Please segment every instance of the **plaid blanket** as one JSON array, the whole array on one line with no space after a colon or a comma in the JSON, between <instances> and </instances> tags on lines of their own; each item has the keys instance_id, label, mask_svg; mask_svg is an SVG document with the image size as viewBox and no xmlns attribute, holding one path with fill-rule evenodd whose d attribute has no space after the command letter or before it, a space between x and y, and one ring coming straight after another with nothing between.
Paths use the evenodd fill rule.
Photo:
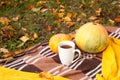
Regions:
<instances>
[{"instance_id":1,"label":"plaid blanket","mask_svg":"<svg viewBox=\"0 0 120 80\"><path fill-rule=\"evenodd\" d=\"M82 56L77 61L72 63L71 65L67 66L62 65L59 58L58 54L53 53L50 49L48 45L48 43L46 43L40 44L42 43L38 44L33 47L32 48L21 53L21 55L25 54L24 56L17 58L13 61L9 63L3 65L4 67L13 68L13 69L25 71L38 73L44 71L44 72L48 72L54 75L58 75L68 78L72 80L95 80L95 77L97 73L101 74L101 65L102 67L101 63L102 55L101 53L95 54L93 54L82 52ZM120 29L119 28L114 32L110 33L109 36L114 36L112 37L118 38L120 37L119 33ZM75 59L77 56L76 54L76 56Z\"/></svg>"}]
</instances>

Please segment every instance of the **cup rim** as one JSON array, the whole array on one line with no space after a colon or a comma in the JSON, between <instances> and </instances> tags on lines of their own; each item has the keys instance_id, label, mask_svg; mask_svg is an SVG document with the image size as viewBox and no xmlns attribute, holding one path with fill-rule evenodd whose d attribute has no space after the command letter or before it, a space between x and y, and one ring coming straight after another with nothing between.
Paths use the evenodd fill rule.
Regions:
<instances>
[{"instance_id":1,"label":"cup rim","mask_svg":"<svg viewBox=\"0 0 120 80\"><path fill-rule=\"evenodd\" d=\"M69 45L73 47L75 47L75 45L73 41L69 41L65 40L67 41L62 41L57 45L60 47L63 45Z\"/></svg>"}]
</instances>

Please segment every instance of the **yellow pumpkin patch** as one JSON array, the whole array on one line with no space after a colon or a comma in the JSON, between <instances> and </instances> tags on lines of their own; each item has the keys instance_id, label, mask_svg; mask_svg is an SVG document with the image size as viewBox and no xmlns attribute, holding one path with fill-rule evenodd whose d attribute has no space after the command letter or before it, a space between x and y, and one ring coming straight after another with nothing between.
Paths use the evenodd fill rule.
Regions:
<instances>
[{"instance_id":1,"label":"yellow pumpkin patch","mask_svg":"<svg viewBox=\"0 0 120 80\"><path fill-rule=\"evenodd\" d=\"M49 41L49 46L52 51L56 53L58 53L58 46L59 42L67 40L72 40L72 39L69 35L65 34L59 34L61 33L57 34L56 34L51 37Z\"/></svg>"}]
</instances>

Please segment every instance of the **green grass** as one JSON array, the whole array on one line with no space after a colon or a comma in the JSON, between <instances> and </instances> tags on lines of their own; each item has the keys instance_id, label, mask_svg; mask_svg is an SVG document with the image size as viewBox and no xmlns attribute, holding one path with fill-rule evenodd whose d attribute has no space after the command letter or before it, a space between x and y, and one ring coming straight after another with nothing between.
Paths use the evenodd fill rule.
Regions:
<instances>
[{"instance_id":1,"label":"green grass","mask_svg":"<svg viewBox=\"0 0 120 80\"><path fill-rule=\"evenodd\" d=\"M8 25L2 25L4 24L0 23L0 48L5 48L11 51L17 51L15 50L25 49L30 46L32 46L40 42L44 42L48 41L53 34L60 33L69 33L80 27L80 25L93 20L89 20L90 17L92 16L97 17L98 20L102 20L99 22L105 26L120 26L120 23L115 21L115 18L119 16L120 16L120 4L119 0L78 0L58 0L62 3L58 4L56 4L56 0L4 0L0 0L0 3L3 2L5 3L0 6L0 17L5 17L9 19L10 21ZM65 21L63 21L59 24L55 21L58 20L62 20L56 15L58 14L53 14L52 10L55 9L57 13L58 13L60 9L60 5L63 5L64 7L64 18L67 14L68 13L77 14L76 16L71 18L75 23L73 26L69 27L68 28ZM32 41L33 40L28 40L24 45L20 46L19 45L23 42L19 39L22 35L23 37L26 33L29 37L33 36L34 33L37 33L39 37ZM9 29L4 32L13 34L9 37L10 36L2 36L8 34L3 33L2 28L6 27L4 26L10 26L15 30L9 30ZM102 8L102 10L100 16L98 16L94 13L100 8ZM38 10L34 11L28 9L31 5L35 7ZM13 21L12 18L18 16L19 14L19 18L17 21ZM46 26L50 25L51 30L47 30L46 27ZM46 9L48 10L44 12L40 12L43 10L42 9ZM109 21L110 19L114 21L114 23L112 23ZM26 30L22 30L22 28L26 28ZM40 3L44 1L47 3ZM39 1L39 5L38 3ZM93 21L95 21L94 19Z\"/></svg>"}]
</instances>

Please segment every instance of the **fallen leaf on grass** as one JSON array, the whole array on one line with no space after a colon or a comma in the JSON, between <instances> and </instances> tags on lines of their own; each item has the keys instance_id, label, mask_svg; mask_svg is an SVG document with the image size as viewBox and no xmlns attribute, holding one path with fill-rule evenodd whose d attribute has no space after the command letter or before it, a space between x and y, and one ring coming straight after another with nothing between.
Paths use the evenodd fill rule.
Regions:
<instances>
[{"instance_id":1,"label":"fallen leaf on grass","mask_svg":"<svg viewBox=\"0 0 120 80\"><path fill-rule=\"evenodd\" d=\"M92 16L88 18L90 21L96 20L97 18L98 17Z\"/></svg>"},{"instance_id":2,"label":"fallen leaf on grass","mask_svg":"<svg viewBox=\"0 0 120 80\"><path fill-rule=\"evenodd\" d=\"M19 53L23 52L23 50L19 50L14 52L16 54L21 54Z\"/></svg>"},{"instance_id":3,"label":"fallen leaf on grass","mask_svg":"<svg viewBox=\"0 0 120 80\"><path fill-rule=\"evenodd\" d=\"M71 13L67 13L67 14L64 18L64 9L63 10L62 8L60 12L62 13L58 13L58 17L62 18L64 20L62 21L69 22L73 20L71 18L73 14Z\"/></svg>"},{"instance_id":4,"label":"fallen leaf on grass","mask_svg":"<svg viewBox=\"0 0 120 80\"><path fill-rule=\"evenodd\" d=\"M8 53L9 52L8 49L4 48L0 48L0 53Z\"/></svg>"},{"instance_id":5,"label":"fallen leaf on grass","mask_svg":"<svg viewBox=\"0 0 120 80\"><path fill-rule=\"evenodd\" d=\"M65 12L65 8L64 10L63 8L59 10L59 13L64 13Z\"/></svg>"},{"instance_id":6,"label":"fallen leaf on grass","mask_svg":"<svg viewBox=\"0 0 120 80\"><path fill-rule=\"evenodd\" d=\"M107 20L112 24L116 23L115 22L115 21L111 19Z\"/></svg>"},{"instance_id":7,"label":"fallen leaf on grass","mask_svg":"<svg viewBox=\"0 0 120 80\"><path fill-rule=\"evenodd\" d=\"M6 53L4 56L3 54L3 58L13 57L12 56L16 53L12 52L10 52Z\"/></svg>"},{"instance_id":8,"label":"fallen leaf on grass","mask_svg":"<svg viewBox=\"0 0 120 80\"><path fill-rule=\"evenodd\" d=\"M70 17L67 16L62 19L67 22L69 21L72 21Z\"/></svg>"},{"instance_id":9,"label":"fallen leaf on grass","mask_svg":"<svg viewBox=\"0 0 120 80\"><path fill-rule=\"evenodd\" d=\"M77 20L78 21L83 20L81 19L86 18L87 15L85 14L87 13L81 12L82 13L78 15Z\"/></svg>"},{"instance_id":10,"label":"fallen leaf on grass","mask_svg":"<svg viewBox=\"0 0 120 80\"><path fill-rule=\"evenodd\" d=\"M33 33L35 34L33 35L35 39L38 38L38 34L37 33Z\"/></svg>"},{"instance_id":11,"label":"fallen leaf on grass","mask_svg":"<svg viewBox=\"0 0 120 80\"><path fill-rule=\"evenodd\" d=\"M60 8L62 9L66 8L62 5L60 5Z\"/></svg>"},{"instance_id":12,"label":"fallen leaf on grass","mask_svg":"<svg viewBox=\"0 0 120 80\"><path fill-rule=\"evenodd\" d=\"M5 3L3 2L4 1L0 2L0 6L1 6Z\"/></svg>"},{"instance_id":13,"label":"fallen leaf on grass","mask_svg":"<svg viewBox=\"0 0 120 80\"><path fill-rule=\"evenodd\" d=\"M2 23L4 25L8 25L10 21L7 17L0 17L0 23Z\"/></svg>"},{"instance_id":14,"label":"fallen leaf on grass","mask_svg":"<svg viewBox=\"0 0 120 80\"><path fill-rule=\"evenodd\" d=\"M40 10L40 8L33 8L32 11L35 12L39 12Z\"/></svg>"},{"instance_id":15,"label":"fallen leaf on grass","mask_svg":"<svg viewBox=\"0 0 120 80\"><path fill-rule=\"evenodd\" d=\"M59 19L55 21L58 25L59 24L61 23L61 20Z\"/></svg>"},{"instance_id":16,"label":"fallen leaf on grass","mask_svg":"<svg viewBox=\"0 0 120 80\"><path fill-rule=\"evenodd\" d=\"M51 31L51 26L48 25L46 26L45 27L47 31Z\"/></svg>"},{"instance_id":17,"label":"fallen leaf on grass","mask_svg":"<svg viewBox=\"0 0 120 80\"><path fill-rule=\"evenodd\" d=\"M73 14L71 13L67 13L67 15L66 16L71 18Z\"/></svg>"},{"instance_id":18,"label":"fallen leaf on grass","mask_svg":"<svg viewBox=\"0 0 120 80\"><path fill-rule=\"evenodd\" d=\"M60 9L58 10L58 14L57 12L59 18L63 18L64 16L65 9L63 5L60 5Z\"/></svg>"},{"instance_id":19,"label":"fallen leaf on grass","mask_svg":"<svg viewBox=\"0 0 120 80\"><path fill-rule=\"evenodd\" d=\"M13 21L18 21L20 16L21 15L18 15L12 18Z\"/></svg>"},{"instance_id":20,"label":"fallen leaf on grass","mask_svg":"<svg viewBox=\"0 0 120 80\"><path fill-rule=\"evenodd\" d=\"M29 39L33 41L38 38L38 34L37 33L33 33L35 34Z\"/></svg>"},{"instance_id":21,"label":"fallen leaf on grass","mask_svg":"<svg viewBox=\"0 0 120 80\"><path fill-rule=\"evenodd\" d=\"M63 18L64 14L65 13L58 13L58 16L59 18Z\"/></svg>"},{"instance_id":22,"label":"fallen leaf on grass","mask_svg":"<svg viewBox=\"0 0 120 80\"><path fill-rule=\"evenodd\" d=\"M26 42L23 42L16 47L18 48L22 47L25 43Z\"/></svg>"},{"instance_id":23,"label":"fallen leaf on grass","mask_svg":"<svg viewBox=\"0 0 120 80\"><path fill-rule=\"evenodd\" d=\"M5 37L9 37L10 38L14 36L15 29L11 26L5 26L1 28L2 36Z\"/></svg>"},{"instance_id":24,"label":"fallen leaf on grass","mask_svg":"<svg viewBox=\"0 0 120 80\"><path fill-rule=\"evenodd\" d=\"M57 14L57 10L53 8L52 9L51 8L52 14L56 15Z\"/></svg>"},{"instance_id":25,"label":"fallen leaf on grass","mask_svg":"<svg viewBox=\"0 0 120 80\"><path fill-rule=\"evenodd\" d=\"M116 22L120 22L120 16L117 16L115 19Z\"/></svg>"},{"instance_id":26,"label":"fallen leaf on grass","mask_svg":"<svg viewBox=\"0 0 120 80\"><path fill-rule=\"evenodd\" d=\"M71 16L74 18L76 18L78 14L76 13L75 13Z\"/></svg>"},{"instance_id":27,"label":"fallen leaf on grass","mask_svg":"<svg viewBox=\"0 0 120 80\"><path fill-rule=\"evenodd\" d=\"M47 2L44 0L39 1L37 2L37 6L41 6Z\"/></svg>"},{"instance_id":28,"label":"fallen leaf on grass","mask_svg":"<svg viewBox=\"0 0 120 80\"><path fill-rule=\"evenodd\" d=\"M33 10L35 7L32 5L28 6L29 11L30 10Z\"/></svg>"},{"instance_id":29,"label":"fallen leaf on grass","mask_svg":"<svg viewBox=\"0 0 120 80\"><path fill-rule=\"evenodd\" d=\"M102 8L99 8L99 9L95 11L96 16L100 16L102 11Z\"/></svg>"},{"instance_id":30,"label":"fallen leaf on grass","mask_svg":"<svg viewBox=\"0 0 120 80\"><path fill-rule=\"evenodd\" d=\"M70 27L74 25L74 22L70 21L71 22L66 22L67 26Z\"/></svg>"},{"instance_id":31,"label":"fallen leaf on grass","mask_svg":"<svg viewBox=\"0 0 120 80\"><path fill-rule=\"evenodd\" d=\"M21 30L26 31L28 30L24 27L22 27Z\"/></svg>"},{"instance_id":32,"label":"fallen leaf on grass","mask_svg":"<svg viewBox=\"0 0 120 80\"><path fill-rule=\"evenodd\" d=\"M56 0L56 4L59 4L57 5L61 4L60 0Z\"/></svg>"},{"instance_id":33,"label":"fallen leaf on grass","mask_svg":"<svg viewBox=\"0 0 120 80\"><path fill-rule=\"evenodd\" d=\"M25 35L19 38L22 42L25 42L29 40L29 37Z\"/></svg>"},{"instance_id":34,"label":"fallen leaf on grass","mask_svg":"<svg viewBox=\"0 0 120 80\"><path fill-rule=\"evenodd\" d=\"M42 14L43 13L49 10L45 8L43 9L41 9Z\"/></svg>"}]
</instances>

